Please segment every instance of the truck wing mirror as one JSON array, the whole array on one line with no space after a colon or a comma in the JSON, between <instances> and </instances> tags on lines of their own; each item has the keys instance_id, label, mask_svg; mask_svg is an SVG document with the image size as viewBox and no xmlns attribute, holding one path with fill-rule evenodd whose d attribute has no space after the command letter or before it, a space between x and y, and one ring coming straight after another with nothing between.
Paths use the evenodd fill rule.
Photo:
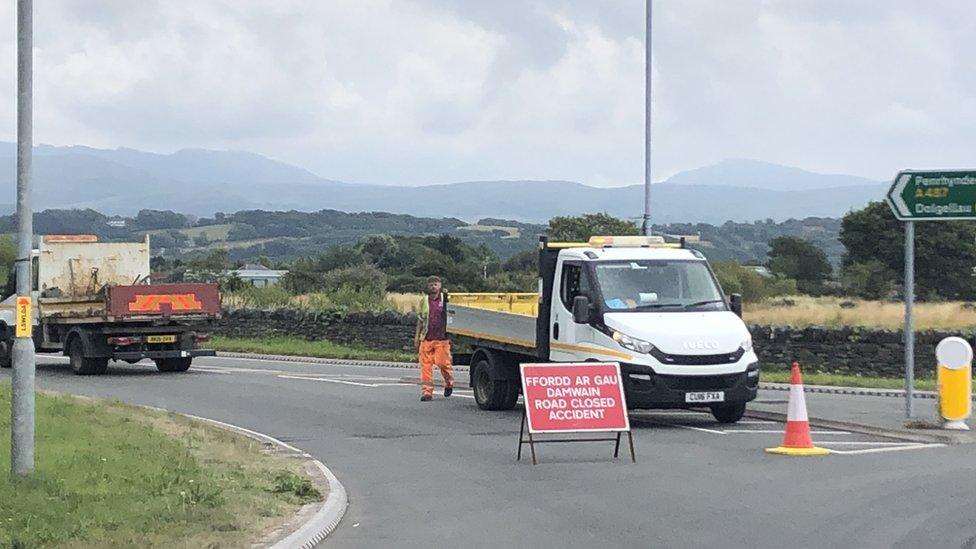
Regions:
<instances>
[{"instance_id":1,"label":"truck wing mirror","mask_svg":"<svg viewBox=\"0 0 976 549\"><path fill-rule=\"evenodd\" d=\"M591 317L591 307L590 302L587 296L580 295L575 297L573 300L573 311L572 309L574 323L583 324L590 322Z\"/></svg>"},{"instance_id":2,"label":"truck wing mirror","mask_svg":"<svg viewBox=\"0 0 976 549\"><path fill-rule=\"evenodd\" d=\"M734 293L729 296L729 306L733 313L741 318L743 316L742 299L742 294Z\"/></svg>"}]
</instances>

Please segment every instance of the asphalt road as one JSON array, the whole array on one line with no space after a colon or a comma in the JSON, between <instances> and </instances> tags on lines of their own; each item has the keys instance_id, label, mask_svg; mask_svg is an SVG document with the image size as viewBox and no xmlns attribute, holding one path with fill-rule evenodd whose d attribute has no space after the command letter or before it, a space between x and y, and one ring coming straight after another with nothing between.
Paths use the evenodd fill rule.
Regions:
<instances>
[{"instance_id":1,"label":"asphalt road","mask_svg":"<svg viewBox=\"0 0 976 549\"><path fill-rule=\"evenodd\" d=\"M416 372L391 368L335 366L223 358L201 359L185 374L158 374L152 365L111 365L108 376L74 377L62 359L39 358L38 387L120 400L213 418L265 433L304 449L326 463L347 487L351 504L341 524L323 545L337 547L824 547L973 547L976 542L976 446L915 447L849 433L815 430L816 442L849 453L818 458L790 458L765 454L762 448L779 444L781 425L756 421L721 427L706 415L680 412L640 413L633 421L638 463L611 459L612 444L598 443L542 446L539 465L515 461L520 411L488 413L478 410L468 391L421 404L418 386L400 384L400 378ZM784 399L782 392L761 395L761 399ZM818 395L807 395L812 407Z\"/></svg>"}]
</instances>

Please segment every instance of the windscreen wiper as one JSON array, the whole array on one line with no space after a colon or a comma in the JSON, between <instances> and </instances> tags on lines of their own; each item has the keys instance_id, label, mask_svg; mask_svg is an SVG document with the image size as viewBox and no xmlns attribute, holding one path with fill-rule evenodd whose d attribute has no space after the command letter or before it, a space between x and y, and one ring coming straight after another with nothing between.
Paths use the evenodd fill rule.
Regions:
<instances>
[{"instance_id":1,"label":"windscreen wiper","mask_svg":"<svg viewBox=\"0 0 976 549\"><path fill-rule=\"evenodd\" d=\"M724 303L724 300L720 299L713 299L709 300L705 300L692 303L682 306L686 309L703 305L714 303Z\"/></svg>"}]
</instances>

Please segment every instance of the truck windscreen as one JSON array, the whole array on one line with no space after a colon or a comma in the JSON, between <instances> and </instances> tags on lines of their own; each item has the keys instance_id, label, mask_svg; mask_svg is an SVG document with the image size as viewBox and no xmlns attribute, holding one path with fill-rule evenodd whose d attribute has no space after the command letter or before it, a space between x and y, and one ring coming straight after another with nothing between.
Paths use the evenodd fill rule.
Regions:
<instances>
[{"instance_id":1,"label":"truck windscreen","mask_svg":"<svg viewBox=\"0 0 976 549\"><path fill-rule=\"evenodd\" d=\"M596 280L606 311L689 311L726 310L725 302L705 262L696 261L638 260L632 261L597 263L595 267Z\"/></svg>"}]
</instances>

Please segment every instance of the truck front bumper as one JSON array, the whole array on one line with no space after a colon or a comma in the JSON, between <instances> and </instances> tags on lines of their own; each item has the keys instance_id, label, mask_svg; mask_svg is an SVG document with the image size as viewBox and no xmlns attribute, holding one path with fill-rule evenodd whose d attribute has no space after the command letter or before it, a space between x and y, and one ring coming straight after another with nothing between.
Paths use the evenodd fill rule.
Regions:
<instances>
[{"instance_id":1,"label":"truck front bumper","mask_svg":"<svg viewBox=\"0 0 976 549\"><path fill-rule=\"evenodd\" d=\"M127 361L143 359L145 358L154 359L184 358L206 356L216 356L216 351L208 349L193 349L191 350L167 350L145 351L117 351L112 353L112 358L116 360L123 360Z\"/></svg>"},{"instance_id":2,"label":"truck front bumper","mask_svg":"<svg viewBox=\"0 0 976 549\"><path fill-rule=\"evenodd\" d=\"M662 375L655 373L653 369L647 366L621 363L623 382L628 408L683 408L707 406L710 404L695 404L686 402L686 394L694 392L722 392L724 396L723 404L739 404L755 399L758 391L759 377L758 363L750 364L745 372L713 375Z\"/></svg>"}]
</instances>

